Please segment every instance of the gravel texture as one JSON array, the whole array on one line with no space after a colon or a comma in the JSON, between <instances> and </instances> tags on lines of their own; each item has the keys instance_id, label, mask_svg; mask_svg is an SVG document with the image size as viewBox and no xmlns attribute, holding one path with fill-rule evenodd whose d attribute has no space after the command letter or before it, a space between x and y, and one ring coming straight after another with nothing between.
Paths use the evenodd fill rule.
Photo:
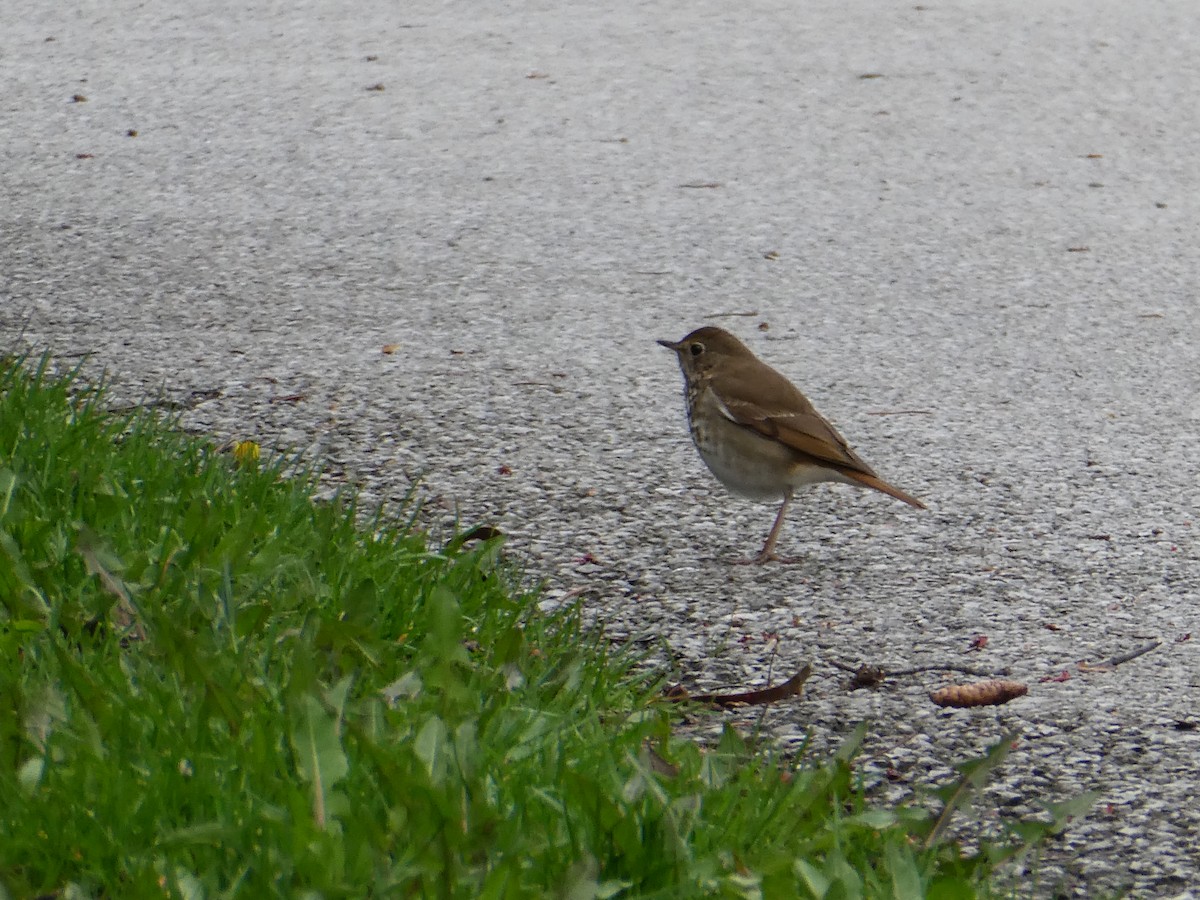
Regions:
<instances>
[{"instance_id":1,"label":"gravel texture","mask_svg":"<svg viewBox=\"0 0 1200 900\"><path fill-rule=\"evenodd\" d=\"M953 765L1015 729L1016 747L977 807L985 821L1094 789L1101 798L1021 880L1037 895L1187 897L1200 890L1198 516L1197 250L1200 41L1193 0L1016 0L1008 4L671 0L653 4L231 2L31 2L0 27L0 347L50 351L109 371L118 400L169 399L189 430L318 452L334 477L361 486L371 501L401 501L414 486L439 523L493 523L551 599L579 595L616 638L659 649L690 688L743 690L815 663L805 697L767 711L764 725L784 742L834 746L864 718L873 722L861 767L891 795L949 778ZM796 503L778 548L800 562L759 568L727 563L759 548L775 509L730 497L704 469L687 439L678 366L656 342L710 322L728 327L799 384L883 477L930 504L922 513L873 493L824 485ZM852 692L834 662L902 667L949 663L1010 671L1030 692L1002 708L940 710L925 695L948 677L932 671ZM1107 672L1080 668L1153 641L1163 646ZM762 710L699 723L759 722Z\"/></svg>"}]
</instances>

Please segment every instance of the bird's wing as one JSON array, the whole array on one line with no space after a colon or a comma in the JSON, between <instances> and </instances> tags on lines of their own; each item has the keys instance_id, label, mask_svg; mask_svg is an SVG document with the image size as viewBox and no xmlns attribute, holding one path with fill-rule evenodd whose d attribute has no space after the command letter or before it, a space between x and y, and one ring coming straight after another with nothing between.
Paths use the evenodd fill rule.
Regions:
<instances>
[{"instance_id":1,"label":"bird's wing","mask_svg":"<svg viewBox=\"0 0 1200 900\"><path fill-rule=\"evenodd\" d=\"M924 509L924 503L884 481L851 449L845 440L796 388L779 375L777 381L769 376L766 385L760 375L757 393L767 398L766 403L757 403L743 399L747 391L733 379L714 379L710 385L718 401L721 413L733 422L781 443L821 464L825 464L853 480L894 497L912 506Z\"/></svg>"},{"instance_id":2,"label":"bird's wing","mask_svg":"<svg viewBox=\"0 0 1200 900\"><path fill-rule=\"evenodd\" d=\"M721 412L732 421L826 464L847 468L871 476L876 473L853 452L845 440L815 409L803 395L781 376L765 384L759 379L756 393L765 397L765 402L760 403L742 399L749 393L735 378L714 378L710 386L721 405Z\"/></svg>"},{"instance_id":3,"label":"bird's wing","mask_svg":"<svg viewBox=\"0 0 1200 900\"><path fill-rule=\"evenodd\" d=\"M870 475L874 474L873 470L851 450L847 443L825 419L815 412L803 413L771 411L743 401L730 400L724 404L732 420L815 460L840 467L845 467Z\"/></svg>"}]
</instances>

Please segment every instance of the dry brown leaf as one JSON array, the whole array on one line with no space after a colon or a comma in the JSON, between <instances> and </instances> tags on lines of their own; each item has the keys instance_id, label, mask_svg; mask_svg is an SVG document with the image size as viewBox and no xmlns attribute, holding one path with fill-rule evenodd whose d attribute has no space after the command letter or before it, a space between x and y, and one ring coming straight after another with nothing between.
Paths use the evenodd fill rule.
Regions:
<instances>
[{"instance_id":1,"label":"dry brown leaf","mask_svg":"<svg viewBox=\"0 0 1200 900\"><path fill-rule=\"evenodd\" d=\"M800 671L783 683L768 688L733 694L701 694L691 695L679 684L665 690L664 694L669 700L680 701L687 700L726 708L738 706L763 705L780 701L800 694L806 681L812 673L811 666L806 664Z\"/></svg>"}]
</instances>

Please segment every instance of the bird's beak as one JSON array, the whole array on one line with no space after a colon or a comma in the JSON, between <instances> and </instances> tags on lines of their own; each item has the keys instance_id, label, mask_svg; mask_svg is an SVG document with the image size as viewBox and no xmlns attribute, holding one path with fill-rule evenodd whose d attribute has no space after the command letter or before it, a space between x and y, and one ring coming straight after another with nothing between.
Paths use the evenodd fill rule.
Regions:
<instances>
[{"instance_id":1,"label":"bird's beak","mask_svg":"<svg viewBox=\"0 0 1200 900\"><path fill-rule=\"evenodd\" d=\"M656 342L673 351L678 352L682 342L676 342L660 339Z\"/></svg>"}]
</instances>

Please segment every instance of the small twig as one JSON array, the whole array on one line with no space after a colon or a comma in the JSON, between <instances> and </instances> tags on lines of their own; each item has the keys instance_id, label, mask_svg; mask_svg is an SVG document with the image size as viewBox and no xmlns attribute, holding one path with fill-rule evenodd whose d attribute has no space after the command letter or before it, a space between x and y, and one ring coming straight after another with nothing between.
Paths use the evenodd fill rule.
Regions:
<instances>
[{"instance_id":1,"label":"small twig","mask_svg":"<svg viewBox=\"0 0 1200 900\"><path fill-rule=\"evenodd\" d=\"M857 673L865 668L875 668L884 673L884 677L899 677L935 671L953 671L978 677L1006 676L1011 673L1008 667L997 670L986 670L955 664L936 664L913 667L905 669L888 669L884 667L869 667L864 665L856 666L829 659L828 662L836 668L852 673Z\"/></svg>"},{"instance_id":2,"label":"small twig","mask_svg":"<svg viewBox=\"0 0 1200 900\"><path fill-rule=\"evenodd\" d=\"M747 311L734 311L711 314L704 317L706 319L713 319L735 317L755 317L759 315L759 310L751 310Z\"/></svg>"},{"instance_id":3,"label":"small twig","mask_svg":"<svg viewBox=\"0 0 1200 900\"><path fill-rule=\"evenodd\" d=\"M1140 657L1158 648L1163 642L1156 640L1148 643L1134 650L1116 655L1101 663L1092 664L1085 661L1079 663L1080 669L1084 671L1102 671L1109 670Z\"/></svg>"},{"instance_id":4,"label":"small twig","mask_svg":"<svg viewBox=\"0 0 1200 900\"><path fill-rule=\"evenodd\" d=\"M93 356L97 355L99 351L91 350L66 353L61 353L55 354L56 358L61 359L89 359ZM23 336L19 334L18 337Z\"/></svg>"},{"instance_id":5,"label":"small twig","mask_svg":"<svg viewBox=\"0 0 1200 900\"><path fill-rule=\"evenodd\" d=\"M590 588L580 585L565 591L561 596L550 598L555 602L560 604L568 602L584 594Z\"/></svg>"},{"instance_id":6,"label":"small twig","mask_svg":"<svg viewBox=\"0 0 1200 900\"><path fill-rule=\"evenodd\" d=\"M774 665L779 656L779 650L781 642L777 635L771 640L772 648L768 660L766 678L768 684L771 683L774 672ZM769 701L764 704L758 720L757 728L762 728L771 709ZM795 693L799 693L801 687L808 674L805 674L796 686ZM808 672L811 673L811 668L808 668Z\"/></svg>"},{"instance_id":7,"label":"small twig","mask_svg":"<svg viewBox=\"0 0 1200 900\"><path fill-rule=\"evenodd\" d=\"M901 409L899 410L889 410L869 411L865 414L872 416L911 415L933 415L935 411L924 409Z\"/></svg>"},{"instance_id":8,"label":"small twig","mask_svg":"<svg viewBox=\"0 0 1200 900\"><path fill-rule=\"evenodd\" d=\"M953 671L977 677L988 677L1005 676L1009 674L1009 668L991 671L955 664L945 664L920 666L903 669L890 670L883 667L864 664L855 666L834 660L827 660L833 667L854 674L848 685L851 690L867 687L873 687L892 677L899 677L935 671Z\"/></svg>"},{"instance_id":9,"label":"small twig","mask_svg":"<svg viewBox=\"0 0 1200 900\"><path fill-rule=\"evenodd\" d=\"M939 671L953 671L977 677L985 677L1008 676L1012 671L1007 667L994 670L988 670L953 664L943 664L941 665L933 665L921 666L900 670L888 670L887 675L892 676L906 676L928 672Z\"/></svg>"},{"instance_id":10,"label":"small twig","mask_svg":"<svg viewBox=\"0 0 1200 900\"><path fill-rule=\"evenodd\" d=\"M1133 660L1154 650L1161 646L1161 641L1156 640L1150 642L1143 646L1132 651L1114 656L1108 660L1108 665L1115 667Z\"/></svg>"},{"instance_id":11,"label":"small twig","mask_svg":"<svg viewBox=\"0 0 1200 900\"><path fill-rule=\"evenodd\" d=\"M836 668L840 669L847 672L854 673L858 671L861 667L839 662L839 661L831 659L827 661Z\"/></svg>"}]
</instances>

